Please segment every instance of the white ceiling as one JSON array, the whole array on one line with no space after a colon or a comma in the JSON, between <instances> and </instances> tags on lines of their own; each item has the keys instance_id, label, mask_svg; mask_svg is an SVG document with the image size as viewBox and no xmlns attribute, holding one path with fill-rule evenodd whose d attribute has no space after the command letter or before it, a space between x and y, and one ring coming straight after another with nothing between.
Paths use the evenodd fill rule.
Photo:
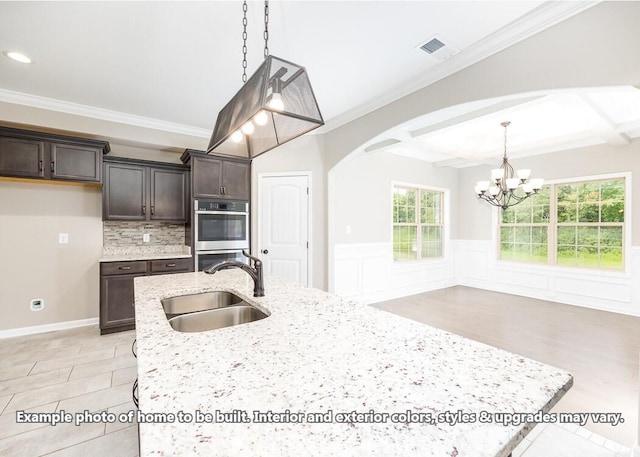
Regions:
<instances>
[{"instance_id":1,"label":"white ceiling","mask_svg":"<svg viewBox=\"0 0 640 457\"><path fill-rule=\"evenodd\" d=\"M147 120L164 129L208 139L218 112L241 86L242 8L240 0L203 2L0 2L0 51L19 50L32 58L33 64L20 64L0 55L0 101L40 107L103 119L120 119L133 124ZM325 121L325 132L448 75L596 4L592 2L484 1L270 1L269 46L271 53L306 67ZM445 165L464 166L496 155L494 138L502 142L501 120L511 120L514 152L540 151L552 148L561 135L563 144L585 140L579 136L594 126L607 141L626 141L637 134L639 114L630 108L625 93L600 92L546 96L536 94L519 99L488 101L425 116L380 137L379 141L401 142L385 149ZM263 2L251 2L248 13L248 75L256 69L263 59ZM418 47L436 34L449 46L430 57ZM527 132L549 132L545 139L529 134L520 126L527 125ZM584 113L579 122L567 109ZM636 127L619 131L622 124Z\"/></svg>"}]
</instances>

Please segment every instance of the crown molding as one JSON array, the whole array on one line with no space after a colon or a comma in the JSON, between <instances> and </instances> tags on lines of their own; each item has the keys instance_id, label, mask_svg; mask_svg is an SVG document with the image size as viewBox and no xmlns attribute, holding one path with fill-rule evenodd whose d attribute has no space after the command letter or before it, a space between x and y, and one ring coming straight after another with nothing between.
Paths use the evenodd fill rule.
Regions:
<instances>
[{"instance_id":1,"label":"crown molding","mask_svg":"<svg viewBox=\"0 0 640 457\"><path fill-rule=\"evenodd\" d=\"M548 1L511 23L425 72L422 76L403 83L370 101L325 121L325 125L317 130L318 133L326 133L358 118L466 68L571 17L576 15L600 3L599 1Z\"/></svg>"},{"instance_id":2,"label":"crown molding","mask_svg":"<svg viewBox=\"0 0 640 457\"><path fill-rule=\"evenodd\" d=\"M110 110L44 97L8 90L0 89L0 102L23 105L30 107L101 120L168 132L200 138L210 138L211 134L210 130L179 124L157 119Z\"/></svg>"}]
</instances>

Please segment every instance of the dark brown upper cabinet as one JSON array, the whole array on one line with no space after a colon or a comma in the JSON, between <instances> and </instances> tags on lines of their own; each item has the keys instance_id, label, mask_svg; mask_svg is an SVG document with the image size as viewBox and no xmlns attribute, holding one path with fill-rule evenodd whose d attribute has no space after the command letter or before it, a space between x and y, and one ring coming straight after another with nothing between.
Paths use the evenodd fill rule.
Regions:
<instances>
[{"instance_id":1,"label":"dark brown upper cabinet","mask_svg":"<svg viewBox=\"0 0 640 457\"><path fill-rule=\"evenodd\" d=\"M194 198L230 199L237 200L250 200L250 161L247 159L231 158L209 155L200 151L186 149L180 160L191 166L192 194Z\"/></svg>"},{"instance_id":2,"label":"dark brown upper cabinet","mask_svg":"<svg viewBox=\"0 0 640 457\"><path fill-rule=\"evenodd\" d=\"M104 158L103 215L103 220L158 221L182 223L187 221L188 181L188 168L184 166L163 163L120 158Z\"/></svg>"},{"instance_id":3,"label":"dark brown upper cabinet","mask_svg":"<svg viewBox=\"0 0 640 457\"><path fill-rule=\"evenodd\" d=\"M95 183L102 183L102 161L103 155L108 153L110 149L108 142L50 134L10 128L0 127L0 175L24 178Z\"/></svg>"}]
</instances>

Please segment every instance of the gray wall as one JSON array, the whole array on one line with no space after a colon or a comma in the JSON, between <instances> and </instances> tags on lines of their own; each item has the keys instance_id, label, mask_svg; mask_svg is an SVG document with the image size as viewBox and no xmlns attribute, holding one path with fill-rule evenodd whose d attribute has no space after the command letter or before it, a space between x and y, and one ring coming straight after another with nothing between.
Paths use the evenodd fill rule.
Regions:
<instances>
[{"instance_id":1,"label":"gray wall","mask_svg":"<svg viewBox=\"0 0 640 457\"><path fill-rule=\"evenodd\" d=\"M0 251L2 260L0 264L0 330L3 330L99 317L99 260L102 250L102 230L101 189L97 187L8 181L0 179ZM29 301L36 298L45 300L45 308L40 311L29 311ZM58 233L69 233L69 243L64 245L58 244Z\"/></svg>"},{"instance_id":2,"label":"gray wall","mask_svg":"<svg viewBox=\"0 0 640 457\"><path fill-rule=\"evenodd\" d=\"M392 181L450 189L451 205L454 209L458 191L458 174L455 168L434 168L431 164L418 160L381 152L359 154L344 161L332 171L334 185L332 190L333 220L334 240L335 244L390 242L392 237L391 230L392 201L391 186ZM455 231L458 226L456 213L451 213L452 238L456 238ZM351 234L346 234L346 226L351 226Z\"/></svg>"},{"instance_id":3,"label":"gray wall","mask_svg":"<svg viewBox=\"0 0 640 457\"><path fill-rule=\"evenodd\" d=\"M312 271L311 286L326 290L327 284L327 265L326 252L327 248L326 209L326 174L323 161L323 148L322 137L317 135L307 135L296 139L262 155L252 161L252 202L254 206L252 210L252 251L257 253L257 209L254 205L259 205L260 199L258 192L258 177L260 173L295 172L310 171L312 175L311 202L312 232L313 236L311 241L312 263Z\"/></svg>"}]
</instances>

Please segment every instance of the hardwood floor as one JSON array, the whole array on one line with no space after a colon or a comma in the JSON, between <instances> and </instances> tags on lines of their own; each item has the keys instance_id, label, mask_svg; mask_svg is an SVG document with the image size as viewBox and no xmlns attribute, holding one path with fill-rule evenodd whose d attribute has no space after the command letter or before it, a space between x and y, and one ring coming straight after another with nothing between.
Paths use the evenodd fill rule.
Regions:
<instances>
[{"instance_id":1,"label":"hardwood floor","mask_svg":"<svg viewBox=\"0 0 640 457\"><path fill-rule=\"evenodd\" d=\"M588 423L585 428L629 447L635 443L638 426L639 365L640 351L640 318L460 286L374 304L378 308L567 370L574 376L574 386L554 408L553 412L621 412L626 422L616 426Z\"/></svg>"}]
</instances>

